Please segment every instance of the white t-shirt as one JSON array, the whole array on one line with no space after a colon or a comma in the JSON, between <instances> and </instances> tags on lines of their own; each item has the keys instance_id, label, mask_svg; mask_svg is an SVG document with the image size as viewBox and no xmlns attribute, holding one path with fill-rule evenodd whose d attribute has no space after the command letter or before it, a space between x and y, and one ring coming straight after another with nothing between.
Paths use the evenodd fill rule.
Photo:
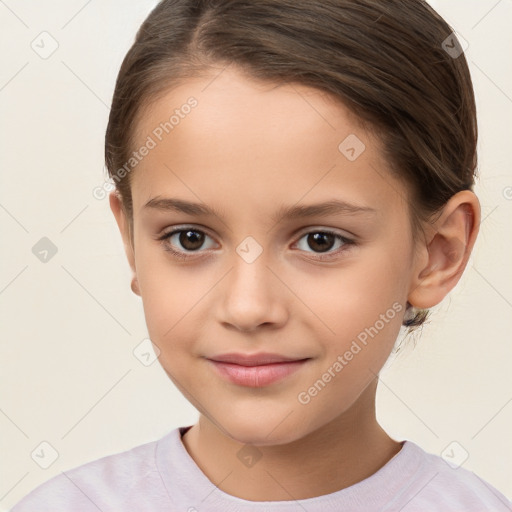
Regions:
<instances>
[{"instance_id":1,"label":"white t-shirt","mask_svg":"<svg viewBox=\"0 0 512 512\"><path fill-rule=\"evenodd\" d=\"M295 501L247 501L221 491L207 478L187 452L180 437L191 427L180 427L171 431L159 440L141 445L127 451L107 456L61 473L39 486L12 508L10 512L121 512L125 511L150 512L239 512L289 512L293 511L310 512L370 512L374 511L385 512L501 512L512 511L512 503L500 492L471 472L461 467L453 468L440 457L426 452L412 441L404 441L401 450L373 475L351 486L327 495Z\"/></svg>"}]
</instances>

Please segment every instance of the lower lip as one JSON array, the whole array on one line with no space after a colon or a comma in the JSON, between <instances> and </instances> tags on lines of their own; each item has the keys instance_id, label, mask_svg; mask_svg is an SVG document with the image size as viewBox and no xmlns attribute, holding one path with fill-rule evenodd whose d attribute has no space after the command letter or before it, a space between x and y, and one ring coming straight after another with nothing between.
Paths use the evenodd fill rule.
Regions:
<instances>
[{"instance_id":1,"label":"lower lip","mask_svg":"<svg viewBox=\"0 0 512 512\"><path fill-rule=\"evenodd\" d=\"M269 385L282 379L292 374L302 367L307 360L296 361L281 363L275 363L258 366L245 366L234 364L209 360L213 365L221 376L238 385L250 387L261 387Z\"/></svg>"}]
</instances>

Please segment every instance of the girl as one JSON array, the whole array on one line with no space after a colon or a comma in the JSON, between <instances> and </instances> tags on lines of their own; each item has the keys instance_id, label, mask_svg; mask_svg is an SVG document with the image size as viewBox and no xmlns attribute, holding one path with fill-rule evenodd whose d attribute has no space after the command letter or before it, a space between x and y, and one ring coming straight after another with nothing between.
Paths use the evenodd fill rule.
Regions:
<instances>
[{"instance_id":1,"label":"girl","mask_svg":"<svg viewBox=\"0 0 512 512\"><path fill-rule=\"evenodd\" d=\"M413 442L392 439L375 420L375 396L380 372L392 350L402 325L415 328L423 323L430 308L441 302L459 281L475 243L481 218L479 201L472 191L476 166L477 127L472 83L461 45L444 20L421 0L261 0L162 0L143 23L118 75L106 137L106 164L117 189L109 197L133 274L132 290L142 298L148 331L164 371L200 413L197 424L174 429L161 439L86 464L51 479L14 506L13 512L53 510L250 511L455 511L512 510L508 499L461 465L461 446L451 446L444 458L426 452Z\"/></svg>"}]
</instances>

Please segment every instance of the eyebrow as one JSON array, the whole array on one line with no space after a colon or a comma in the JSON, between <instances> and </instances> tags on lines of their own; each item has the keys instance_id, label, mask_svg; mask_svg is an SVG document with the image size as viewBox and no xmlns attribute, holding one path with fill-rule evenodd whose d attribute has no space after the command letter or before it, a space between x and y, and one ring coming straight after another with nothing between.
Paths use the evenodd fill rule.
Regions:
<instances>
[{"instance_id":1,"label":"eyebrow","mask_svg":"<svg viewBox=\"0 0 512 512\"><path fill-rule=\"evenodd\" d=\"M366 206L353 204L338 199L334 199L324 202L315 204L305 205L282 206L272 218L274 222L290 220L296 218L316 217L343 214L347 215L368 214L375 214L377 211L373 208ZM163 198L158 196L151 199L144 205L143 209L156 209L162 211L170 211L179 212L194 216L216 216L222 219L222 214L215 209L200 203L196 203L174 198Z\"/></svg>"}]
</instances>

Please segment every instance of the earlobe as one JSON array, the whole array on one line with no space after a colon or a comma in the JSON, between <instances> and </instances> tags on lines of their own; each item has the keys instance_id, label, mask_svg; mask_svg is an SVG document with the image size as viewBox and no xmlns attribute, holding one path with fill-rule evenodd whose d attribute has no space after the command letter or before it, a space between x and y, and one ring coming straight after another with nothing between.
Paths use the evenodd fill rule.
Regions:
<instances>
[{"instance_id":1,"label":"earlobe","mask_svg":"<svg viewBox=\"0 0 512 512\"><path fill-rule=\"evenodd\" d=\"M140 295L140 292L137 279L134 250L130 230L129 219L127 219L125 211L123 207L122 200L117 189L109 193L109 199L110 207L115 218L121 234L123 241L126 257L127 255L128 262L133 273L131 288L135 294Z\"/></svg>"},{"instance_id":2,"label":"earlobe","mask_svg":"<svg viewBox=\"0 0 512 512\"><path fill-rule=\"evenodd\" d=\"M131 285L131 289L134 294L141 296L140 290L139 288L138 281L136 276L135 274L132 278Z\"/></svg>"},{"instance_id":3,"label":"earlobe","mask_svg":"<svg viewBox=\"0 0 512 512\"><path fill-rule=\"evenodd\" d=\"M441 214L432 226L432 233L425 249L428 255L426 264L424 259L415 270L415 274L407 300L416 308L427 309L439 304L449 292L456 286L466 267L478 233L480 221L480 205L477 197L472 191L464 190L454 195L446 204Z\"/></svg>"}]
</instances>

